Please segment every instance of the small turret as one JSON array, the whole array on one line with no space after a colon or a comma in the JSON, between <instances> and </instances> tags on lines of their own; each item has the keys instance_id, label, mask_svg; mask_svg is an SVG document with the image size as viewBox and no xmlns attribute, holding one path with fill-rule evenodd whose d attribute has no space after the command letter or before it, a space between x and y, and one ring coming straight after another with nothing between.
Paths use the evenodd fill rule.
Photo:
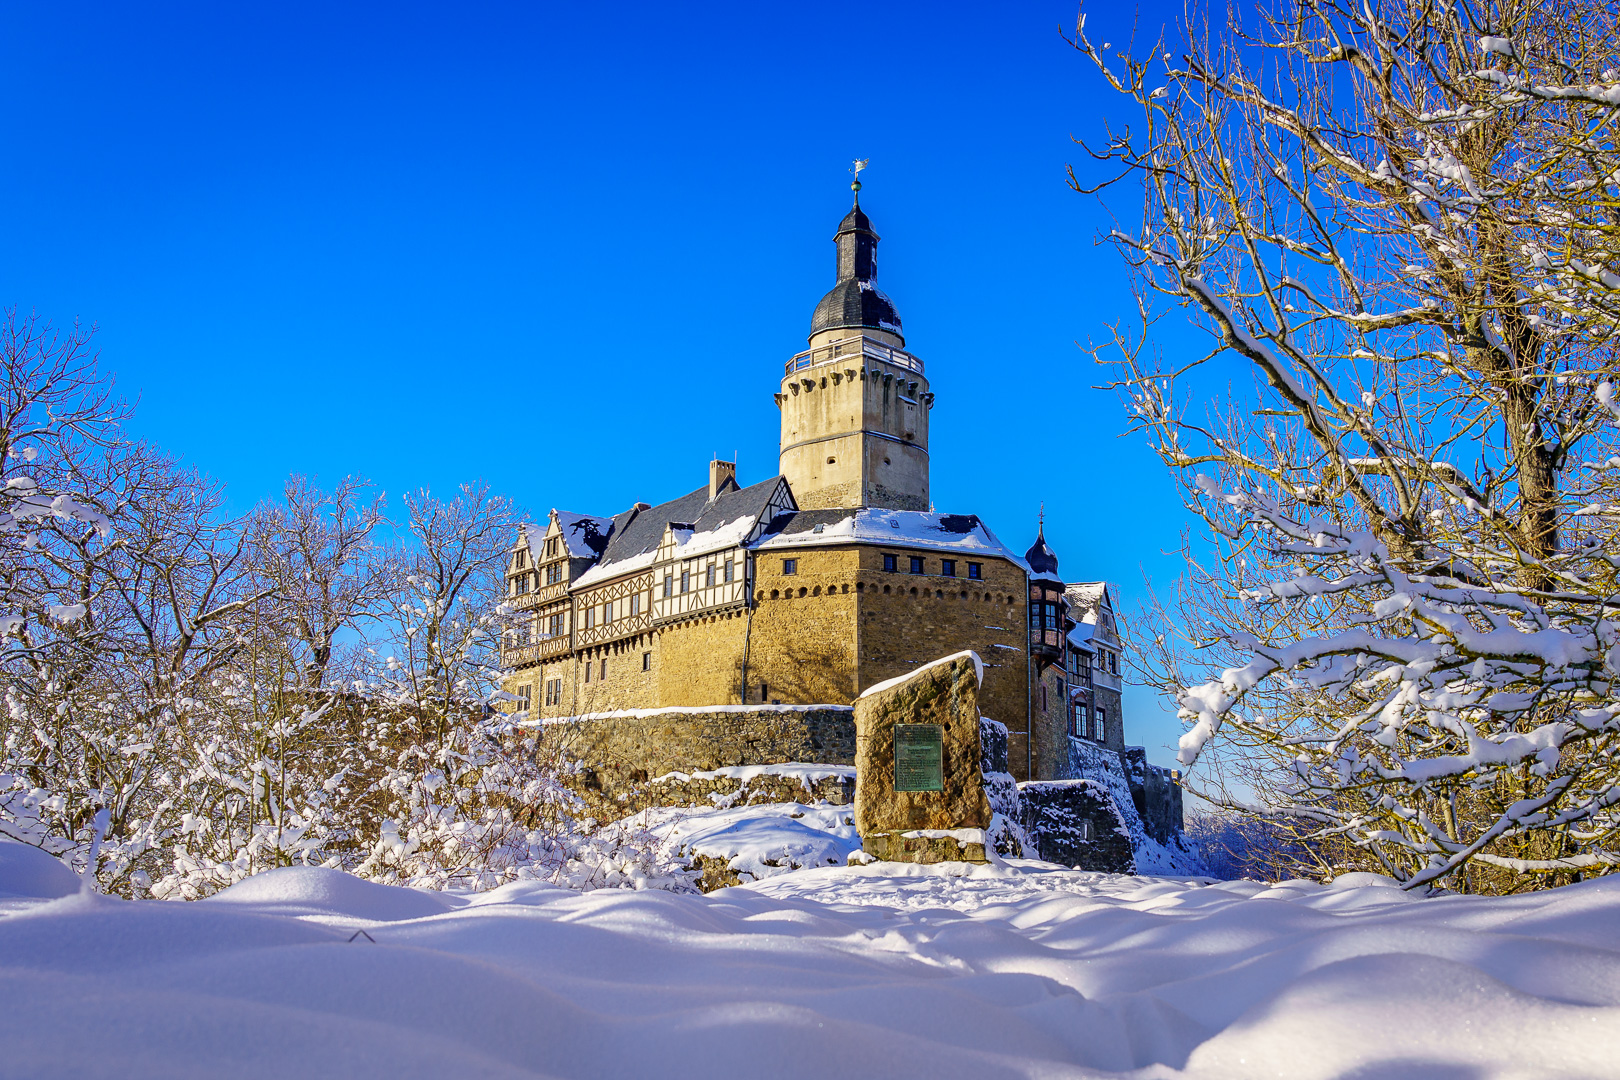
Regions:
<instances>
[{"instance_id":1,"label":"small turret","mask_svg":"<svg viewBox=\"0 0 1620 1080\"><path fill-rule=\"evenodd\" d=\"M1029 589L1029 641L1032 656L1044 664L1062 662L1067 618L1063 581L1058 575L1058 558L1044 539L1044 521L1041 522L1036 540L1026 553L1025 559L1031 570Z\"/></svg>"}]
</instances>

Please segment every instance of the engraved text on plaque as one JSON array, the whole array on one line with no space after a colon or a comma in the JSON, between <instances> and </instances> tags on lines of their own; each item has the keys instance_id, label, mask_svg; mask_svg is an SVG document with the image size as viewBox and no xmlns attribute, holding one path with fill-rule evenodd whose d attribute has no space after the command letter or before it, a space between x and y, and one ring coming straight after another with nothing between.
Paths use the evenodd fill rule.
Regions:
<instances>
[{"instance_id":1,"label":"engraved text on plaque","mask_svg":"<svg viewBox=\"0 0 1620 1080\"><path fill-rule=\"evenodd\" d=\"M897 724L894 728L895 762L894 790L906 792L943 791L943 726L931 724Z\"/></svg>"}]
</instances>

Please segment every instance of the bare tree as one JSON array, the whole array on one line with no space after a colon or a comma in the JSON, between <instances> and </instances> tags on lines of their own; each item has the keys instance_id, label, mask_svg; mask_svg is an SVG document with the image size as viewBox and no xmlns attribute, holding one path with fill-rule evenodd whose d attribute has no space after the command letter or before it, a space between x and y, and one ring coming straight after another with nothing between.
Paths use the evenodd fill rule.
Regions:
<instances>
[{"instance_id":1,"label":"bare tree","mask_svg":"<svg viewBox=\"0 0 1620 1080\"><path fill-rule=\"evenodd\" d=\"M1518 888L1533 874L1555 881L1620 863L1620 771L1614 480L1616 319L1620 312L1620 97L1614 8L1588 0L1573 3L1296 0L1259 11L1257 27L1189 22L1186 51L1104 55L1080 26L1074 43L1140 112L1141 123L1093 152L1113 175L1075 189L1141 192L1141 225L1108 236L1133 270L1142 325L1115 327L1117 378L1133 422L1182 482L1189 508L1210 528L1217 561L1191 567L1179 606L1164 610L1143 645L1144 673L1171 695L1192 727L1180 745L1184 763L1226 754L1261 801L1213 784L1211 800L1285 818L1328 864L1365 863L1418 888L1445 878L1465 887ZM1154 346L1155 296L1185 310L1211 337L1204 355L1164 358ZM1258 399L1202 417L1188 408L1224 360L1254 374Z\"/></svg>"},{"instance_id":2,"label":"bare tree","mask_svg":"<svg viewBox=\"0 0 1620 1080\"><path fill-rule=\"evenodd\" d=\"M301 665L306 686L318 690L324 683L339 634L357 630L380 613L384 601L399 587L400 560L392 547L377 541L377 530L385 524L383 494L367 499L369 482L347 477L328 493L303 476L294 476L286 483L283 503L260 507L251 523L261 573L274 587L292 637L303 651Z\"/></svg>"}]
</instances>

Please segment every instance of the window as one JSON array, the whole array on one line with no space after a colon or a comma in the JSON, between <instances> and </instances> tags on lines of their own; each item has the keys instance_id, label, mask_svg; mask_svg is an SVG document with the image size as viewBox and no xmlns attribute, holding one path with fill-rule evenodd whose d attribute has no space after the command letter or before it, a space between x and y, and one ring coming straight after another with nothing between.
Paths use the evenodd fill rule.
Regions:
<instances>
[{"instance_id":1,"label":"window","mask_svg":"<svg viewBox=\"0 0 1620 1080\"><path fill-rule=\"evenodd\" d=\"M522 569L527 565L526 560L526 551L520 550L514 553L513 562L513 569Z\"/></svg>"},{"instance_id":2,"label":"window","mask_svg":"<svg viewBox=\"0 0 1620 1080\"><path fill-rule=\"evenodd\" d=\"M920 575L924 573L924 558L914 556L910 558L910 573L914 575Z\"/></svg>"},{"instance_id":3,"label":"window","mask_svg":"<svg viewBox=\"0 0 1620 1080\"><path fill-rule=\"evenodd\" d=\"M884 554L883 559L883 569L887 572L897 572L897 556L893 554Z\"/></svg>"},{"instance_id":4,"label":"window","mask_svg":"<svg viewBox=\"0 0 1620 1080\"><path fill-rule=\"evenodd\" d=\"M761 703L765 703L768 697L768 684L763 681L760 685L760 699Z\"/></svg>"},{"instance_id":5,"label":"window","mask_svg":"<svg viewBox=\"0 0 1620 1080\"><path fill-rule=\"evenodd\" d=\"M956 560L944 559L941 563L941 573L943 576L956 577Z\"/></svg>"},{"instance_id":6,"label":"window","mask_svg":"<svg viewBox=\"0 0 1620 1080\"><path fill-rule=\"evenodd\" d=\"M1097 741L1102 742L1106 741L1106 710L1102 708L1098 708L1094 710L1094 737Z\"/></svg>"},{"instance_id":7,"label":"window","mask_svg":"<svg viewBox=\"0 0 1620 1080\"><path fill-rule=\"evenodd\" d=\"M556 537L546 539L544 551L546 557L554 557L557 553L557 549L558 541Z\"/></svg>"},{"instance_id":8,"label":"window","mask_svg":"<svg viewBox=\"0 0 1620 1080\"><path fill-rule=\"evenodd\" d=\"M531 685L523 685L518 690L518 711L527 713L532 709L533 691L534 687Z\"/></svg>"},{"instance_id":9,"label":"window","mask_svg":"<svg viewBox=\"0 0 1620 1080\"><path fill-rule=\"evenodd\" d=\"M545 705L550 706L556 706L561 704L562 688L562 680L560 678L549 680L546 684Z\"/></svg>"},{"instance_id":10,"label":"window","mask_svg":"<svg viewBox=\"0 0 1620 1080\"><path fill-rule=\"evenodd\" d=\"M731 583L734 579L734 561L728 561L723 564L723 578L726 583Z\"/></svg>"},{"instance_id":11,"label":"window","mask_svg":"<svg viewBox=\"0 0 1620 1080\"><path fill-rule=\"evenodd\" d=\"M548 636L553 637L560 636L563 632L563 616L561 612L550 615L548 622Z\"/></svg>"},{"instance_id":12,"label":"window","mask_svg":"<svg viewBox=\"0 0 1620 1080\"><path fill-rule=\"evenodd\" d=\"M680 580L680 592L684 594L688 592L690 587L690 572L687 570L682 570Z\"/></svg>"},{"instance_id":13,"label":"window","mask_svg":"<svg viewBox=\"0 0 1620 1080\"><path fill-rule=\"evenodd\" d=\"M642 671L650 671L652 662L652 652L644 652L642 656Z\"/></svg>"},{"instance_id":14,"label":"window","mask_svg":"<svg viewBox=\"0 0 1620 1080\"><path fill-rule=\"evenodd\" d=\"M1040 687L1041 693L1041 703L1040 707L1043 713L1048 710L1048 686L1043 682Z\"/></svg>"},{"instance_id":15,"label":"window","mask_svg":"<svg viewBox=\"0 0 1620 1080\"><path fill-rule=\"evenodd\" d=\"M600 663L600 670L599 681L605 681L607 674L607 659L603 658Z\"/></svg>"},{"instance_id":16,"label":"window","mask_svg":"<svg viewBox=\"0 0 1620 1080\"><path fill-rule=\"evenodd\" d=\"M602 612L603 614L602 621L604 625L610 624L613 620L614 605L612 601L607 601L602 604Z\"/></svg>"},{"instance_id":17,"label":"window","mask_svg":"<svg viewBox=\"0 0 1620 1080\"><path fill-rule=\"evenodd\" d=\"M637 592L632 594L629 600L629 615L634 616L640 614L641 602L641 594Z\"/></svg>"},{"instance_id":18,"label":"window","mask_svg":"<svg viewBox=\"0 0 1620 1080\"><path fill-rule=\"evenodd\" d=\"M978 580L982 579L982 563L970 562L967 565L968 574L967 575L969 579Z\"/></svg>"},{"instance_id":19,"label":"window","mask_svg":"<svg viewBox=\"0 0 1620 1080\"><path fill-rule=\"evenodd\" d=\"M594 620L596 609L595 605L591 605L584 608L584 628L588 629L594 626Z\"/></svg>"},{"instance_id":20,"label":"window","mask_svg":"<svg viewBox=\"0 0 1620 1080\"><path fill-rule=\"evenodd\" d=\"M562 580L563 572L563 566L560 562L549 566L546 571L546 584L550 585L556 584Z\"/></svg>"},{"instance_id":21,"label":"window","mask_svg":"<svg viewBox=\"0 0 1620 1080\"><path fill-rule=\"evenodd\" d=\"M797 571L797 559L783 559L782 572L785 575L795 575Z\"/></svg>"},{"instance_id":22,"label":"window","mask_svg":"<svg viewBox=\"0 0 1620 1080\"><path fill-rule=\"evenodd\" d=\"M666 598L672 596L672 588L673 578L671 574L666 573L664 580L663 595Z\"/></svg>"},{"instance_id":23,"label":"window","mask_svg":"<svg viewBox=\"0 0 1620 1080\"><path fill-rule=\"evenodd\" d=\"M1108 654L1111 674L1119 675L1119 657L1117 653L1111 652Z\"/></svg>"},{"instance_id":24,"label":"window","mask_svg":"<svg viewBox=\"0 0 1620 1080\"><path fill-rule=\"evenodd\" d=\"M705 576L705 587L711 588L715 585L716 565L711 563L706 567Z\"/></svg>"},{"instance_id":25,"label":"window","mask_svg":"<svg viewBox=\"0 0 1620 1080\"><path fill-rule=\"evenodd\" d=\"M589 684L591 680L593 665L588 659L584 664L583 675L583 680L585 684Z\"/></svg>"},{"instance_id":26,"label":"window","mask_svg":"<svg viewBox=\"0 0 1620 1080\"><path fill-rule=\"evenodd\" d=\"M521 574L514 580L515 592L520 595L527 594L530 590L530 575L526 574Z\"/></svg>"}]
</instances>

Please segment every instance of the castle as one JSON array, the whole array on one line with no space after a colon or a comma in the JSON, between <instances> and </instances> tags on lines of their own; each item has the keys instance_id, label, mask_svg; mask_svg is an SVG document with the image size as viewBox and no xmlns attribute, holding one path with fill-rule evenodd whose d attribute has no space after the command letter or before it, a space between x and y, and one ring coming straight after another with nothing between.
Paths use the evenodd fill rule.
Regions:
<instances>
[{"instance_id":1,"label":"castle","mask_svg":"<svg viewBox=\"0 0 1620 1080\"><path fill-rule=\"evenodd\" d=\"M934 511L929 492L929 414L936 401L921 359L908 352L896 306L876 285L878 236L859 204L837 226L837 282L814 308L807 349L787 360L774 396L780 419L780 475L743 487L731 462L710 461L706 484L658 506L640 502L611 518L553 510L547 523L523 528L507 561L508 605L518 615L502 646L514 708L540 719L681 706L849 704L864 689L952 652L972 648L985 662L980 708L1008 728L1008 768L1021 781L1079 776L1085 754L1102 748L1126 756L1120 682L1121 647L1109 589L1103 582L1065 583L1042 530L1023 557L1006 547L979 516Z\"/></svg>"}]
</instances>

